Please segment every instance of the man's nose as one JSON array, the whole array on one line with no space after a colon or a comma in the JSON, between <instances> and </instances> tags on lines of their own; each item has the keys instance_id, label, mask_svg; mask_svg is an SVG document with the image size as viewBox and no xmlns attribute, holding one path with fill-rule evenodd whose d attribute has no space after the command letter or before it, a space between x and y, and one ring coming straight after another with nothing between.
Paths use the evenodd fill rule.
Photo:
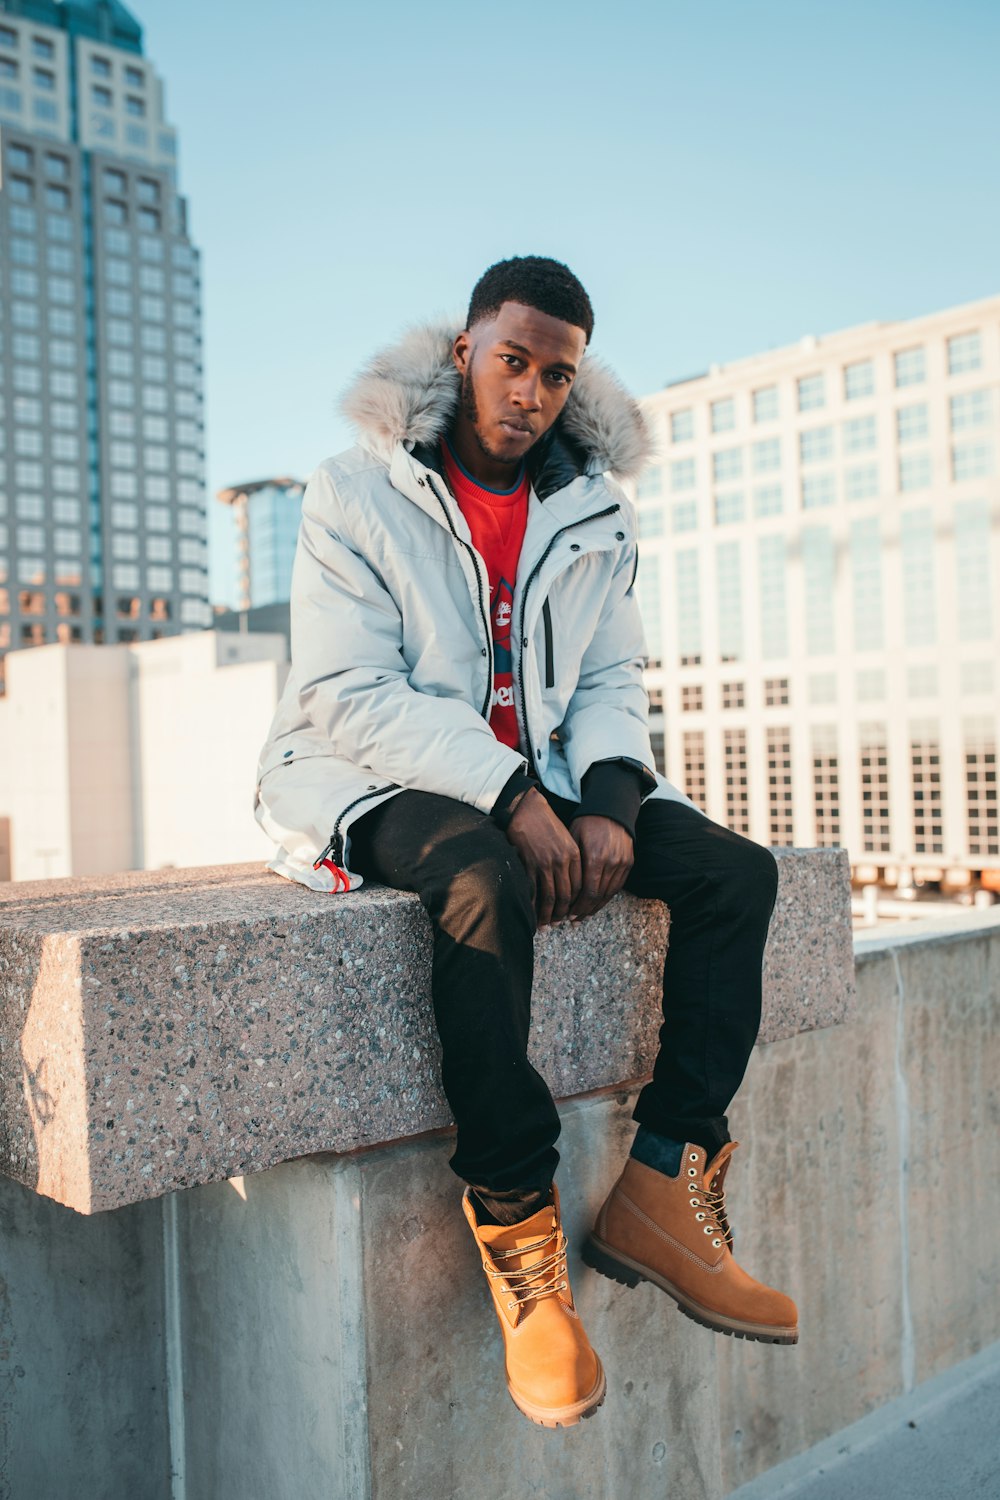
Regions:
<instances>
[{"instance_id":1,"label":"man's nose","mask_svg":"<svg viewBox=\"0 0 1000 1500\"><path fill-rule=\"evenodd\" d=\"M514 393L514 398L518 405L529 411L535 411L540 410L540 377L538 373L533 374L525 372Z\"/></svg>"}]
</instances>

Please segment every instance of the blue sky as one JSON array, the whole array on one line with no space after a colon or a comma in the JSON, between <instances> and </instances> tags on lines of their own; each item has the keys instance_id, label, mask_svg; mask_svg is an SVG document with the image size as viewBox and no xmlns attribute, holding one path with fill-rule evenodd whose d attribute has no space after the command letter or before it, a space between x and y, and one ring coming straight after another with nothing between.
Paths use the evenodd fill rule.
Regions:
<instances>
[{"instance_id":1,"label":"blue sky","mask_svg":"<svg viewBox=\"0 0 1000 1500\"><path fill-rule=\"evenodd\" d=\"M484 7L448 0L407 3L234 0L136 0L147 52L166 81L168 117L180 128L180 179L203 258L208 488L270 473L305 474L351 440L336 399L358 364L409 321L462 309L479 271L510 253L549 253L567 261L586 283L598 314L594 346L638 393L733 358L870 320L911 317L1000 290L1000 130L995 63L1000 51L1000 7L993 1L841 3L696 4L546 0L545 4ZM234 582L227 513L210 498L214 599L231 602Z\"/></svg>"}]
</instances>

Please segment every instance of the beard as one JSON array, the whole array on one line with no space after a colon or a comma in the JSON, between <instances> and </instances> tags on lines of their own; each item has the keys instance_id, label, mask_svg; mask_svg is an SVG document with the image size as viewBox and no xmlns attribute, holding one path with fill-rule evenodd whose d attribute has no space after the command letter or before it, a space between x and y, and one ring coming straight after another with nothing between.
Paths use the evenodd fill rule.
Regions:
<instances>
[{"instance_id":1,"label":"beard","mask_svg":"<svg viewBox=\"0 0 1000 1500\"><path fill-rule=\"evenodd\" d=\"M468 422L480 451L493 462L508 465L512 471L520 467L524 456L508 457L492 448L480 431L480 416L473 377L474 354L470 353L469 361L462 376L460 390L460 410Z\"/></svg>"}]
</instances>

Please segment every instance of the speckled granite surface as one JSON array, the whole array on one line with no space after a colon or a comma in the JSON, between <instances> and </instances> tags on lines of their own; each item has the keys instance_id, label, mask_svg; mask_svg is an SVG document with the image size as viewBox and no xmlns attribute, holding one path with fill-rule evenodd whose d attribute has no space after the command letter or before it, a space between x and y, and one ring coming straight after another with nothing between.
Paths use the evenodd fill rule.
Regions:
<instances>
[{"instance_id":1,"label":"speckled granite surface","mask_svg":"<svg viewBox=\"0 0 1000 1500\"><path fill-rule=\"evenodd\" d=\"M450 1122L438 1082L438 1051L429 1002L430 928L416 897L371 886L343 898L310 892L251 865L0 885L0 1170L83 1213L114 1207L177 1188L256 1171L295 1156L406 1137ZM536 939L533 1056L558 1097L614 1085L647 1073L654 1057L668 916L660 904L623 896L586 923L541 931ZM764 1041L844 1020L854 999L847 856L839 851L780 852L781 885L765 966Z\"/></svg>"}]
</instances>

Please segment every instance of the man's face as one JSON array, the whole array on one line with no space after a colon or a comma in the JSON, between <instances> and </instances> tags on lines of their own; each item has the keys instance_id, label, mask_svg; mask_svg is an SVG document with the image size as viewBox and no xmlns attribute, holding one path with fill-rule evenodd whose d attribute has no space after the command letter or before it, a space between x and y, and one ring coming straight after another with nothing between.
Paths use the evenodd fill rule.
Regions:
<instances>
[{"instance_id":1,"label":"man's face","mask_svg":"<svg viewBox=\"0 0 1000 1500\"><path fill-rule=\"evenodd\" d=\"M462 379L460 408L456 425L466 437L471 437L485 458L499 464L515 466L554 423L565 405L587 344L583 329L518 302L505 302L493 320L482 320L456 338L452 356Z\"/></svg>"}]
</instances>

